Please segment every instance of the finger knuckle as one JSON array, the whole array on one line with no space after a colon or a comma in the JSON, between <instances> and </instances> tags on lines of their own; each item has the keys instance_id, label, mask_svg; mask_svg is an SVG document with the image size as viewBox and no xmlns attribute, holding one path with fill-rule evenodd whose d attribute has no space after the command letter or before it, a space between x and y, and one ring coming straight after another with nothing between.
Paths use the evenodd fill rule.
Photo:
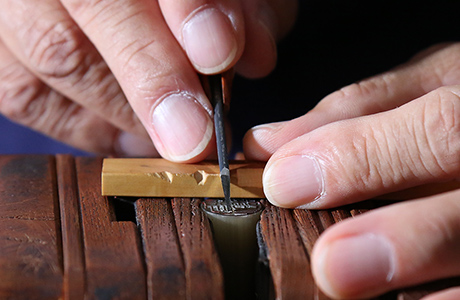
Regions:
<instances>
[{"instance_id":1,"label":"finger knuckle","mask_svg":"<svg viewBox=\"0 0 460 300\"><path fill-rule=\"evenodd\" d=\"M35 72L41 76L47 78L67 78L79 72L85 65L86 58L83 45L84 40L83 36L76 24L69 20L58 23L40 32L39 30L33 29L28 33L29 39L26 55Z\"/></svg>"},{"instance_id":2,"label":"finger knuckle","mask_svg":"<svg viewBox=\"0 0 460 300\"><path fill-rule=\"evenodd\" d=\"M460 72L460 43L446 43L433 46L422 52L409 61L409 64L418 64L419 68L431 71L427 72L421 72L420 75L422 88L427 92L433 90L438 87L449 85L458 84L460 79L459 70Z\"/></svg>"},{"instance_id":3,"label":"finger knuckle","mask_svg":"<svg viewBox=\"0 0 460 300\"><path fill-rule=\"evenodd\" d=\"M34 104L35 100L40 96L43 88L43 84L24 70L21 66L14 64L0 70L0 111L7 117L12 120L22 123L31 123L39 117L38 111Z\"/></svg>"},{"instance_id":4,"label":"finger knuckle","mask_svg":"<svg viewBox=\"0 0 460 300\"><path fill-rule=\"evenodd\" d=\"M109 1L99 0L64 0L65 4L68 9L74 13L79 13L79 12L87 10L89 8L93 8L105 3Z\"/></svg>"},{"instance_id":5,"label":"finger knuckle","mask_svg":"<svg viewBox=\"0 0 460 300\"><path fill-rule=\"evenodd\" d=\"M373 93L374 90L378 87L378 83L381 81L377 79L372 80L368 79L370 80L365 80L354 83L345 87L340 90L344 98L348 98L365 97Z\"/></svg>"},{"instance_id":6,"label":"finger knuckle","mask_svg":"<svg viewBox=\"0 0 460 300\"><path fill-rule=\"evenodd\" d=\"M423 133L426 138L429 154L432 158L431 162L443 173L450 174L460 168L460 94L456 88L448 87L442 87L434 91L436 100L427 102L424 109L423 119L425 120ZM430 163L430 159L426 159L426 163Z\"/></svg>"},{"instance_id":7,"label":"finger knuckle","mask_svg":"<svg viewBox=\"0 0 460 300\"><path fill-rule=\"evenodd\" d=\"M42 116L43 109L36 104L39 104L35 101L39 96L40 92L40 88L36 86L24 86L12 91L7 91L4 95L0 90L0 110L2 114L11 120L27 126L37 123Z\"/></svg>"},{"instance_id":8,"label":"finger knuckle","mask_svg":"<svg viewBox=\"0 0 460 300\"><path fill-rule=\"evenodd\" d=\"M345 113L350 112L358 113L364 115L373 113L387 109L379 101L375 101L375 95L379 95L380 99L384 94L384 97L391 98L393 95L393 91L391 87L394 80L393 75L389 73L381 74L381 75L348 85L340 89L328 96L326 102L332 105ZM357 104L357 99L361 99L359 107Z\"/></svg>"},{"instance_id":9,"label":"finger knuckle","mask_svg":"<svg viewBox=\"0 0 460 300\"><path fill-rule=\"evenodd\" d=\"M322 128L327 128L340 127L340 131L329 131L328 139L315 140L314 142L322 152L319 155L324 162L325 170L329 183L334 183L334 186L341 195L350 195L350 183L353 187L353 193L358 194L365 194L372 190L381 190L386 187L392 185L395 171L392 165L388 168L385 166L389 163L387 154L388 149L383 146L384 142L379 135L379 129L368 126L359 131L351 129L355 126L351 120L327 125ZM353 134L344 134L344 132L353 132Z\"/></svg>"},{"instance_id":10,"label":"finger knuckle","mask_svg":"<svg viewBox=\"0 0 460 300\"><path fill-rule=\"evenodd\" d=\"M378 172L372 172L375 168L371 161L370 152L372 151L372 147L369 145L373 140L372 136L366 135L358 135L353 137L350 141L351 148L349 153L353 153L353 159L355 162L356 170L359 170L359 172L354 171L350 172L345 165L343 168L344 172L346 172L348 182L357 182L357 190L364 190L370 186L374 186L381 183L381 179Z\"/></svg>"},{"instance_id":11,"label":"finger knuckle","mask_svg":"<svg viewBox=\"0 0 460 300\"><path fill-rule=\"evenodd\" d=\"M398 171L395 166L396 166L397 155L389 155L388 139L384 129L371 127L366 130L361 134L351 140L353 147L353 153L355 153L354 163L359 171L354 174L353 182L359 182L359 190L368 190L370 186L375 189L381 189L394 184L394 182L398 176Z\"/></svg>"},{"instance_id":12,"label":"finger knuckle","mask_svg":"<svg viewBox=\"0 0 460 300\"><path fill-rule=\"evenodd\" d=\"M132 44L130 50L126 49L124 55L128 55L122 68L122 73L126 75L126 79L135 89L131 92L132 97L150 103L156 103L170 93L182 93L182 87L186 85L181 75L174 71L172 67L157 57L143 50L148 44L140 42L136 44Z\"/></svg>"}]
</instances>

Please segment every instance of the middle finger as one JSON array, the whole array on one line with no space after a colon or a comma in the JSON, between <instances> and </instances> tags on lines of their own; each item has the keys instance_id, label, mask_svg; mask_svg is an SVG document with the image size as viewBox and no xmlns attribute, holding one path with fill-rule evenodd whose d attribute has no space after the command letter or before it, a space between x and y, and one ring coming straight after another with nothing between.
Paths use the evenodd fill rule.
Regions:
<instances>
[{"instance_id":1,"label":"middle finger","mask_svg":"<svg viewBox=\"0 0 460 300\"><path fill-rule=\"evenodd\" d=\"M198 76L165 23L157 1L141 0L115 0L101 1L61 0L71 15L95 45L111 69L136 113L150 135L161 155L171 160L185 162L196 161L204 158L212 151L211 141L213 130L210 105L201 87Z\"/></svg>"},{"instance_id":2,"label":"middle finger","mask_svg":"<svg viewBox=\"0 0 460 300\"><path fill-rule=\"evenodd\" d=\"M45 0L41 1L25 0L10 1L0 0L0 36L8 47L25 66L51 87L67 97L97 114L117 127L142 137L148 138L145 130L135 115L114 77L100 55L71 18L59 1L55 0Z\"/></svg>"}]
</instances>

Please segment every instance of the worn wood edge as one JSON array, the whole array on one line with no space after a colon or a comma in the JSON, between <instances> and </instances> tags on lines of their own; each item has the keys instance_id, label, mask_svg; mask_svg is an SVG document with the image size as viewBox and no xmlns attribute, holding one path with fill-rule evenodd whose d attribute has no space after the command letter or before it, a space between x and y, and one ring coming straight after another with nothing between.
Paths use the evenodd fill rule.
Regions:
<instances>
[{"instance_id":1,"label":"worn wood edge","mask_svg":"<svg viewBox=\"0 0 460 300\"><path fill-rule=\"evenodd\" d=\"M0 299L58 299L62 293L63 268L60 235L59 210L56 182L56 172L54 156L48 155L0 155L0 199L2 210L0 217L0 226L2 230L0 236L1 266ZM5 204L8 209L3 210ZM25 208L25 212L19 211Z\"/></svg>"},{"instance_id":2,"label":"worn wood edge","mask_svg":"<svg viewBox=\"0 0 460 300\"><path fill-rule=\"evenodd\" d=\"M201 199L192 198L173 198L171 202L184 261L186 280L186 285L187 299L224 299L224 277L223 272L215 245L212 236L211 227L207 218L199 207Z\"/></svg>"},{"instance_id":3,"label":"worn wood edge","mask_svg":"<svg viewBox=\"0 0 460 300\"><path fill-rule=\"evenodd\" d=\"M260 232L267 251L267 255L275 292L277 299L289 299L297 297L300 299L314 299L317 289L312 276L308 255L299 235L295 222L291 214L291 210L278 208L268 204L262 213L260 224Z\"/></svg>"},{"instance_id":4,"label":"worn wood edge","mask_svg":"<svg viewBox=\"0 0 460 300\"><path fill-rule=\"evenodd\" d=\"M56 155L57 182L59 201L61 228L63 269L64 273L63 282L63 293L64 299L83 299L85 290L85 275L84 252L81 227L77 183L74 159L71 155Z\"/></svg>"},{"instance_id":5,"label":"worn wood edge","mask_svg":"<svg viewBox=\"0 0 460 300\"><path fill-rule=\"evenodd\" d=\"M256 233L258 248L259 251L258 256L256 268L256 275L255 279L256 287L255 285L256 292L260 299L275 299L275 290L269 262L268 253L268 248L264 240L262 233L261 225L260 220L256 226Z\"/></svg>"},{"instance_id":6,"label":"worn wood edge","mask_svg":"<svg viewBox=\"0 0 460 300\"><path fill-rule=\"evenodd\" d=\"M147 287L148 299L184 299L186 296L186 285L184 265L183 259L173 213L170 202L165 199L156 199L156 201L146 198L142 198L135 201L136 220L140 231L143 244L147 275Z\"/></svg>"},{"instance_id":7,"label":"worn wood edge","mask_svg":"<svg viewBox=\"0 0 460 300\"><path fill-rule=\"evenodd\" d=\"M292 213L294 219L303 244L307 251L309 262L311 259L311 255L313 247L320 235L330 226L334 224L338 220L333 216L340 217L351 216L339 208L332 211L328 210L311 210L295 209ZM321 300L330 300L331 298L324 294L315 283L314 288L314 299Z\"/></svg>"},{"instance_id":8,"label":"worn wood edge","mask_svg":"<svg viewBox=\"0 0 460 300\"><path fill-rule=\"evenodd\" d=\"M183 164L175 163L162 159L124 159L108 158L103 161L102 176L102 195L109 196L159 197L202 197L219 198L224 196L220 178L219 167L217 161L206 161L194 164ZM262 185L262 176L265 163L244 161L230 161L231 185L231 198L265 198Z\"/></svg>"},{"instance_id":9,"label":"worn wood edge","mask_svg":"<svg viewBox=\"0 0 460 300\"><path fill-rule=\"evenodd\" d=\"M115 298L124 299L145 299L147 295L146 274L142 245L137 225L130 221L123 221L117 222L113 216L114 212L107 197L103 197L100 193L100 177L102 166L102 158L76 157L75 162L79 193L79 203L81 211L82 233L85 250L86 291L84 296L90 299L111 299Z\"/></svg>"},{"instance_id":10,"label":"worn wood edge","mask_svg":"<svg viewBox=\"0 0 460 300\"><path fill-rule=\"evenodd\" d=\"M318 215L317 211L311 210L295 209L297 210L293 210L293 217L296 223L297 228L304 246L306 249L309 256L310 256L314 245L316 241L320 235L324 230Z\"/></svg>"}]
</instances>

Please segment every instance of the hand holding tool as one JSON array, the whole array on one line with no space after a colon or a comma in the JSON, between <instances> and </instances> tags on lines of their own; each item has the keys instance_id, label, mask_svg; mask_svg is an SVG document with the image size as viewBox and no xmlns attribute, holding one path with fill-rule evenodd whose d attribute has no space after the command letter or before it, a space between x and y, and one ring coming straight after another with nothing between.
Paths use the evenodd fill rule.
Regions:
<instances>
[{"instance_id":1,"label":"hand holding tool","mask_svg":"<svg viewBox=\"0 0 460 300\"><path fill-rule=\"evenodd\" d=\"M228 104L227 98L229 94L229 90L230 86L226 74L217 74L208 76L210 92L210 100L214 110L214 121L216 138L218 159L220 171L220 175L225 199L225 205L229 208L231 208L230 192L230 173L228 159L224 113L224 104Z\"/></svg>"}]
</instances>

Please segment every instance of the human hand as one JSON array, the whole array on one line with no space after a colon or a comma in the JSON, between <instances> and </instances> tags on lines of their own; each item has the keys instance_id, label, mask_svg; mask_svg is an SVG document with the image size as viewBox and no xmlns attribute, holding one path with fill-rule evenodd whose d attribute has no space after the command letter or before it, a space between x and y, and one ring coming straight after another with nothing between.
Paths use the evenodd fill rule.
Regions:
<instances>
[{"instance_id":1,"label":"human hand","mask_svg":"<svg viewBox=\"0 0 460 300\"><path fill-rule=\"evenodd\" d=\"M245 138L245 154L248 159L269 159L263 179L266 196L275 205L292 208L330 208L374 197L378 195L428 183L457 179L460 169L460 44L436 46L423 52L406 64L385 73L341 89L322 100L315 109L300 118L287 122L259 126L251 130ZM320 288L327 294L336 298L358 298L375 296L391 290L445 277L460 275L460 190L417 200L401 203L372 211L354 219L342 222L328 230L317 241L311 258L313 274ZM460 299L460 288L433 295L433 299Z\"/></svg>"},{"instance_id":2,"label":"human hand","mask_svg":"<svg viewBox=\"0 0 460 300\"><path fill-rule=\"evenodd\" d=\"M212 109L201 87L196 71L207 74L221 72L234 66L243 75L250 77L264 76L274 67L276 60L275 40L285 34L293 24L297 1L266 0L240 1L181 1L111 0L105 1L55 0L36 1L30 0L0 1L0 112L11 119L83 150L104 154L131 155L155 155L158 151L163 157L175 161L191 162L203 159L212 151Z\"/></svg>"}]
</instances>

